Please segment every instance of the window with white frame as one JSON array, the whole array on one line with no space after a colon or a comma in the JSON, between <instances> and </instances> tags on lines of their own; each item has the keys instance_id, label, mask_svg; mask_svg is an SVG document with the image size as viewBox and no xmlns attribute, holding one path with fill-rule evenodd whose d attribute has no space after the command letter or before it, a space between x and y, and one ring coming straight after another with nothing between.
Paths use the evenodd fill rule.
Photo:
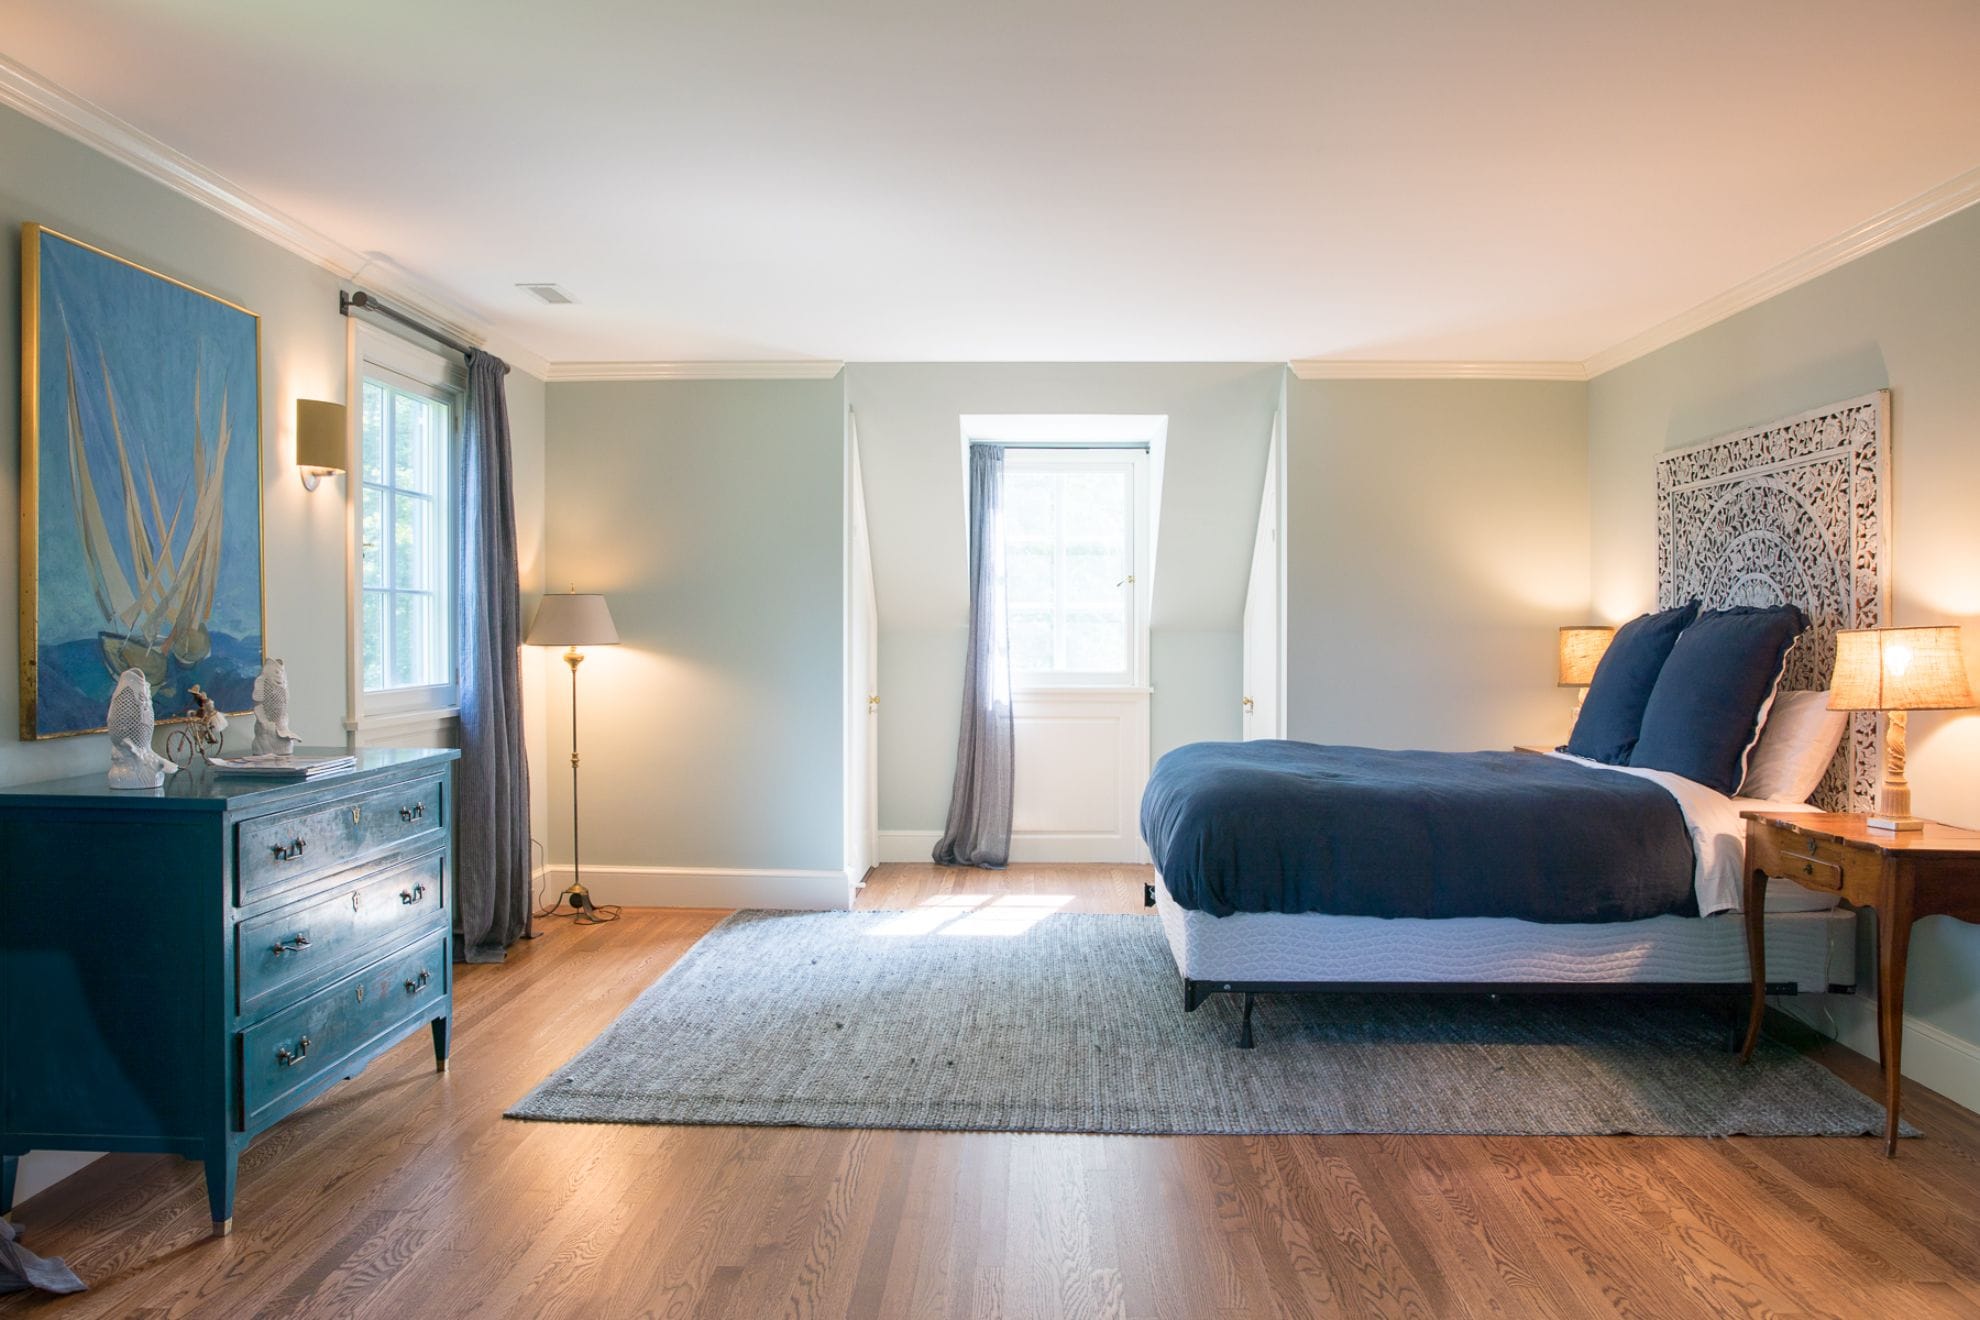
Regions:
<instances>
[{"instance_id":1,"label":"window with white frame","mask_svg":"<svg viewBox=\"0 0 1980 1320\"><path fill-rule=\"evenodd\" d=\"M386 342L360 355L360 417L357 526L358 660L364 711L375 713L453 706L457 697L453 616L455 563L452 517L458 471L456 433L460 397L458 371L434 354Z\"/></svg>"},{"instance_id":2,"label":"window with white frame","mask_svg":"<svg viewBox=\"0 0 1980 1320\"><path fill-rule=\"evenodd\" d=\"M1145 579L1143 532L1147 494L1146 453L1139 449L1010 448L1006 450L1002 526L1012 679L1018 686L1089 685L1135 685L1142 682L1145 629L1143 596L1137 585Z\"/></svg>"}]
</instances>

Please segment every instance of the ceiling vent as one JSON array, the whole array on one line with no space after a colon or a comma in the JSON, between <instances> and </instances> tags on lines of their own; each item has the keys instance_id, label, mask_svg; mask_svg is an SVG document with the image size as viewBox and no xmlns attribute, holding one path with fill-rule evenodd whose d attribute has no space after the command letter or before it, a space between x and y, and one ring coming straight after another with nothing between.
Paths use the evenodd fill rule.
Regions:
<instances>
[{"instance_id":1,"label":"ceiling vent","mask_svg":"<svg viewBox=\"0 0 1980 1320\"><path fill-rule=\"evenodd\" d=\"M534 296L544 303L552 305L568 305L577 302L576 298L568 291L553 283L519 283L516 287Z\"/></svg>"}]
</instances>

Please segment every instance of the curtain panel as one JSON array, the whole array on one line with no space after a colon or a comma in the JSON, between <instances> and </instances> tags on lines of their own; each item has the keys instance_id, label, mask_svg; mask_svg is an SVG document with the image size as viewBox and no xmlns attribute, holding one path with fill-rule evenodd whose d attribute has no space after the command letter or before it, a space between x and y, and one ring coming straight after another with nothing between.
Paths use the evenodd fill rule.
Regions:
<instances>
[{"instance_id":1,"label":"curtain panel","mask_svg":"<svg viewBox=\"0 0 1980 1320\"><path fill-rule=\"evenodd\" d=\"M1014 743L1001 518L1005 451L1001 446L977 444L970 447L969 514L970 629L964 679L964 696L952 798L945 830L932 855L937 864L1001 868L1008 863L1012 827Z\"/></svg>"}]
</instances>

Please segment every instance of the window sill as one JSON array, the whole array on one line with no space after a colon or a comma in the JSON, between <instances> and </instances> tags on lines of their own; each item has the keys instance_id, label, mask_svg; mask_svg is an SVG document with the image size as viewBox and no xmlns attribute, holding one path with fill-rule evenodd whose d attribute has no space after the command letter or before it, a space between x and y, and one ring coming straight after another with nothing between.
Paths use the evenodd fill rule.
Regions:
<instances>
[{"instance_id":1,"label":"window sill","mask_svg":"<svg viewBox=\"0 0 1980 1320\"><path fill-rule=\"evenodd\" d=\"M1013 698L1030 697L1048 697L1056 699L1088 697L1098 699L1116 699L1132 696L1147 696L1152 694L1153 687L1138 685L1102 684L1054 684L1056 685L1012 686Z\"/></svg>"},{"instance_id":2,"label":"window sill","mask_svg":"<svg viewBox=\"0 0 1980 1320\"><path fill-rule=\"evenodd\" d=\"M458 720L459 706L444 706L367 714L344 720L346 732L379 735L438 726Z\"/></svg>"}]
</instances>

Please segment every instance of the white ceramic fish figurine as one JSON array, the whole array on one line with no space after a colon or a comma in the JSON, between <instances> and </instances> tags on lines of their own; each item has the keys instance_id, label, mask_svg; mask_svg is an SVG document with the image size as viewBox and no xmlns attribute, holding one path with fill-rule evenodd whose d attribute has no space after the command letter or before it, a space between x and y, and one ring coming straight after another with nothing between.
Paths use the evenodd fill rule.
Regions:
<instances>
[{"instance_id":1,"label":"white ceramic fish figurine","mask_svg":"<svg viewBox=\"0 0 1980 1320\"><path fill-rule=\"evenodd\" d=\"M110 740L111 761L108 776L109 787L120 789L149 789L161 786L166 775L177 772L180 767L155 753L151 747L155 724L150 685L142 671L131 667L120 676L107 711L106 724Z\"/></svg>"},{"instance_id":2,"label":"white ceramic fish figurine","mask_svg":"<svg viewBox=\"0 0 1980 1320\"><path fill-rule=\"evenodd\" d=\"M250 750L255 753L291 753L300 740L289 727L289 694L284 661L276 658L266 661L253 686L255 731Z\"/></svg>"}]
</instances>

